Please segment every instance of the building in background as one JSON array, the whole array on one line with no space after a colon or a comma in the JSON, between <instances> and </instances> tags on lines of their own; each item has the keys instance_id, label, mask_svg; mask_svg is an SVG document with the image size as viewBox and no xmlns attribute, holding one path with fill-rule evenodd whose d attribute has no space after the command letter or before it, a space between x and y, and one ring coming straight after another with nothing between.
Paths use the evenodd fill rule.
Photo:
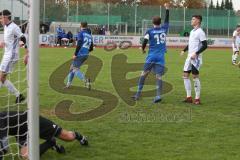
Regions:
<instances>
[{"instance_id":1,"label":"building in background","mask_svg":"<svg viewBox=\"0 0 240 160\"><path fill-rule=\"evenodd\" d=\"M27 1L29 0L0 0L0 9L1 11L5 9L7 9L12 12L13 20L21 21L22 20L27 20L28 15L27 10L28 6L27 8Z\"/></svg>"}]
</instances>

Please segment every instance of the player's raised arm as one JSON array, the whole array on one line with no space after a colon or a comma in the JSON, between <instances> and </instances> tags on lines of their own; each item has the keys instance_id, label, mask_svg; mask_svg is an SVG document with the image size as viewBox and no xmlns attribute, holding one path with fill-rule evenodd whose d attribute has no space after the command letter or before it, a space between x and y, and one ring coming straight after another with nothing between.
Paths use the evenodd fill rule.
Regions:
<instances>
[{"instance_id":1,"label":"player's raised arm","mask_svg":"<svg viewBox=\"0 0 240 160\"><path fill-rule=\"evenodd\" d=\"M165 3L164 5L166 10L165 20L164 23L167 24L169 23L169 14L170 4L169 3Z\"/></svg>"}]
</instances>

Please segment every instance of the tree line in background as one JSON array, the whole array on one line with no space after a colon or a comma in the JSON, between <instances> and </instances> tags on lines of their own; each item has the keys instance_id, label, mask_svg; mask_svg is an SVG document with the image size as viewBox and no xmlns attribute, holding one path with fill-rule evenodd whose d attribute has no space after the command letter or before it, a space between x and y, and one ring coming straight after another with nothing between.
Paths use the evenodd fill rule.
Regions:
<instances>
[{"instance_id":1,"label":"tree line in background","mask_svg":"<svg viewBox=\"0 0 240 160\"><path fill-rule=\"evenodd\" d=\"M206 1L204 0L79 0L86 3L89 2L100 2L116 4L127 5L136 5L134 4L143 5L164 5L164 3L170 3L172 7L179 7L196 8L204 8L206 5ZM71 0L74 1L79 1L77 0Z\"/></svg>"},{"instance_id":2,"label":"tree line in background","mask_svg":"<svg viewBox=\"0 0 240 160\"><path fill-rule=\"evenodd\" d=\"M184 8L182 7L191 8L195 8L199 9L201 8L205 8L209 5L205 2L208 0L70 0L40 0L41 2L41 14L42 18L44 12L45 14L46 21L52 21L56 20L60 21L64 21L67 19L68 3L69 1L69 15L76 15L78 7L79 15L85 15L98 14L102 14L106 15L107 13L107 3L111 3L111 11L116 11L111 13L114 14L120 14L124 15L131 11L133 6L138 5L149 5L158 6L162 5L167 2L171 4L172 7L177 8ZM209 6L209 8L213 9L226 10L233 10L233 5L232 0L219 0L218 1L216 5L214 5L213 0L211 0ZM120 7L124 8L123 9L121 13L116 13ZM45 1L45 13L44 10L44 1ZM125 11L123 10L127 8L129 8ZM221 1L221 5L219 2Z\"/></svg>"},{"instance_id":3,"label":"tree line in background","mask_svg":"<svg viewBox=\"0 0 240 160\"><path fill-rule=\"evenodd\" d=\"M222 0L221 3L221 5L219 1L220 0L217 0L216 6L215 4L214 6L213 0L211 0L210 3L209 7L210 9L225 10L233 10L233 4L232 0Z\"/></svg>"}]
</instances>

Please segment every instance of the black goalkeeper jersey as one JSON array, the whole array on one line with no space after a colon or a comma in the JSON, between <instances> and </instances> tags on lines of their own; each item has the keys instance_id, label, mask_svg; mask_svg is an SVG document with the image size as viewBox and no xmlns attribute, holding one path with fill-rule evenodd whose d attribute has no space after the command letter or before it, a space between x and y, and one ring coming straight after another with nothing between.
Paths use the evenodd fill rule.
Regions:
<instances>
[{"instance_id":1,"label":"black goalkeeper jersey","mask_svg":"<svg viewBox=\"0 0 240 160\"><path fill-rule=\"evenodd\" d=\"M0 112L0 139L1 139L8 136L8 135L17 137L18 142L22 144L24 141L24 144L27 140L28 129L27 112L23 112L12 111L8 112ZM61 132L61 130L63 129L53 122L41 116L39 117L40 129L40 138L43 139L47 140L52 138L54 137L58 137Z\"/></svg>"}]
</instances>

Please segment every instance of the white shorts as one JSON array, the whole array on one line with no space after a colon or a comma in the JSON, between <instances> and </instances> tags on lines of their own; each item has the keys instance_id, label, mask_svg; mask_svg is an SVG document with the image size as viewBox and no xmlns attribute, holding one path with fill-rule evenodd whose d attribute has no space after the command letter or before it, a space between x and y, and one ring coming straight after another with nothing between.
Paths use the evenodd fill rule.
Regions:
<instances>
[{"instance_id":1,"label":"white shorts","mask_svg":"<svg viewBox=\"0 0 240 160\"><path fill-rule=\"evenodd\" d=\"M202 59L200 58L196 58L198 59L193 60L189 57L188 57L185 62L183 70L184 70L184 72L192 71L192 68L193 66L199 71L202 64Z\"/></svg>"},{"instance_id":2,"label":"white shorts","mask_svg":"<svg viewBox=\"0 0 240 160\"><path fill-rule=\"evenodd\" d=\"M0 66L0 71L8 74L9 74L10 72L11 74L14 69L14 67L17 62L18 61L12 61L8 59L2 59Z\"/></svg>"},{"instance_id":3,"label":"white shorts","mask_svg":"<svg viewBox=\"0 0 240 160\"><path fill-rule=\"evenodd\" d=\"M239 46L238 44L235 48L234 45L235 44L232 44L233 52L233 53L238 52L239 52Z\"/></svg>"}]
</instances>

